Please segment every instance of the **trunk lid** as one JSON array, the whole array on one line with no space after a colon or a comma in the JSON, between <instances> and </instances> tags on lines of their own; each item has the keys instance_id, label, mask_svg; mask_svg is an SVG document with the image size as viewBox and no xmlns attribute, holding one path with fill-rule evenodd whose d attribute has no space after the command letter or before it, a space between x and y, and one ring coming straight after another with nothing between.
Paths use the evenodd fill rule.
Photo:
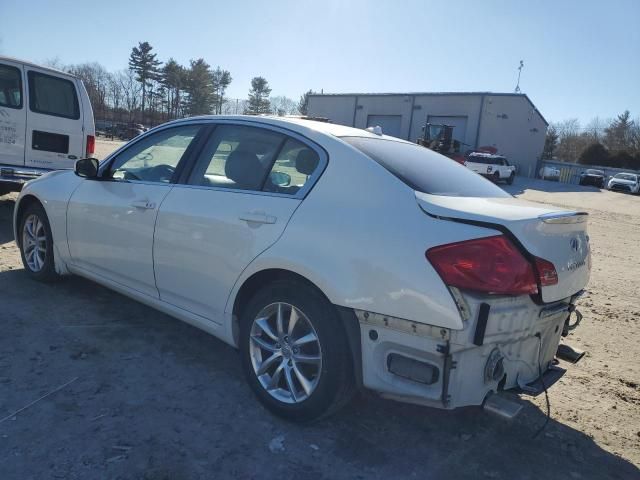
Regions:
<instances>
[{"instance_id":1,"label":"trunk lid","mask_svg":"<svg viewBox=\"0 0 640 480\"><path fill-rule=\"evenodd\" d=\"M553 263L558 275L558 284L541 287L541 297L544 302L553 302L573 295L585 287L589 279L591 264L589 241L587 233L587 213L579 212L518 199L512 197L495 198L462 197L433 195L416 192L416 199L422 210L433 216L445 219L466 221L503 227L516 237L529 253Z\"/></svg>"}]
</instances>

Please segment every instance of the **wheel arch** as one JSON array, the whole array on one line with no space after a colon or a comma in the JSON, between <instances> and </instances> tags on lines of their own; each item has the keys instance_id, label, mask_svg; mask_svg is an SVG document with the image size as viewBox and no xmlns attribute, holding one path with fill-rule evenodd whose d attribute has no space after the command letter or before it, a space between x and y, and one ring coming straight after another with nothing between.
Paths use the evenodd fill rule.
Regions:
<instances>
[{"instance_id":1,"label":"wheel arch","mask_svg":"<svg viewBox=\"0 0 640 480\"><path fill-rule=\"evenodd\" d=\"M38 204L42 206L42 208L46 210L43 203L35 195L31 194L26 194L19 199L19 203L15 206L14 221L14 236L16 243L20 248L21 244L21 236L19 233L20 224L23 216L25 212L31 205Z\"/></svg>"},{"instance_id":2,"label":"wheel arch","mask_svg":"<svg viewBox=\"0 0 640 480\"><path fill-rule=\"evenodd\" d=\"M353 309L339 306L332 303L330 299L318 285L304 276L294 271L281 268L266 268L255 272L246 278L238 289L234 297L229 299L228 305L231 305L231 337L235 345L239 345L239 321L243 308L251 297L258 291L260 287L269 283L280 280L288 280L303 283L324 297L334 307L343 327L348 343L352 360L354 379L358 386L362 386L362 362L360 326Z\"/></svg>"}]
</instances>

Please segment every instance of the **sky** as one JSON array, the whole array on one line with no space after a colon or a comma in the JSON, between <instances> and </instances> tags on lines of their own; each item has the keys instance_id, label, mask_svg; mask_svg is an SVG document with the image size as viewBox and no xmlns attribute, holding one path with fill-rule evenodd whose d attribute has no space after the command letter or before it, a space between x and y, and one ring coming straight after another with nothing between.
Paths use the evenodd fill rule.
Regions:
<instances>
[{"instance_id":1,"label":"sky","mask_svg":"<svg viewBox=\"0 0 640 480\"><path fill-rule=\"evenodd\" d=\"M65 64L97 61L111 71L126 69L131 48L141 41L148 41L163 61L171 57L183 64L201 56L212 66L230 70L233 80L226 95L246 99L252 76L265 76L274 94L296 98L309 89L331 93L466 91L514 92L519 62L524 61L520 86L549 122L578 118L584 125L594 117L611 118L628 108L634 118L640 117L640 0L554 0L413 1L315 0L236 0L223 2L214 0L136 0L132 1L0 0L0 54L37 62L56 59Z\"/></svg>"}]
</instances>

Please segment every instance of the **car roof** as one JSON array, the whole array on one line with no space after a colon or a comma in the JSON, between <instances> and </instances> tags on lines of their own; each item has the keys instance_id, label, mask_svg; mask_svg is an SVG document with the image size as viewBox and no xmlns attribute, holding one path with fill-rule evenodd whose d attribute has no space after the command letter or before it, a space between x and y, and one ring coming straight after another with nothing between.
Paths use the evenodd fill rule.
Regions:
<instances>
[{"instance_id":1,"label":"car roof","mask_svg":"<svg viewBox=\"0 0 640 480\"><path fill-rule=\"evenodd\" d=\"M270 125L292 130L301 134L309 133L311 131L325 134L340 138L341 137L359 137L392 140L404 143L411 143L404 140L386 135L379 135L366 130L326 122L300 118L296 117L284 117L265 115L203 115L205 116L190 117L177 120L170 123L181 123L196 120L229 121L233 120L264 125Z\"/></svg>"},{"instance_id":2,"label":"car roof","mask_svg":"<svg viewBox=\"0 0 640 480\"><path fill-rule=\"evenodd\" d=\"M33 67L61 75L67 76L68 77L77 78L76 76L70 73L54 68L37 64L32 62L12 57L0 55L0 61L4 60L22 64L26 66Z\"/></svg>"},{"instance_id":3,"label":"car roof","mask_svg":"<svg viewBox=\"0 0 640 480\"><path fill-rule=\"evenodd\" d=\"M490 159L506 159L506 157L499 155L489 153L481 152L473 152L469 154L469 157L478 157Z\"/></svg>"}]
</instances>

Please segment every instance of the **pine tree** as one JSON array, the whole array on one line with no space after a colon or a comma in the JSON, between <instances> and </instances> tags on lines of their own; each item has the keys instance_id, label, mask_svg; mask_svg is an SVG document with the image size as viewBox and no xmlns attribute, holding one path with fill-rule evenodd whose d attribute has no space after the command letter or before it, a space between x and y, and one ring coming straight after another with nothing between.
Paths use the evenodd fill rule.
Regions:
<instances>
[{"instance_id":1,"label":"pine tree","mask_svg":"<svg viewBox=\"0 0 640 480\"><path fill-rule=\"evenodd\" d=\"M218 66L214 71L211 72L214 95L215 102L214 113L218 114L222 114L222 106L224 102L224 96L226 89L232 81L231 75L229 71L223 70Z\"/></svg>"},{"instance_id":2,"label":"pine tree","mask_svg":"<svg viewBox=\"0 0 640 480\"><path fill-rule=\"evenodd\" d=\"M148 42L139 42L138 47L133 47L129 60L129 67L136 75L136 79L142 86L142 102L141 106L142 114L142 121L144 122L146 99L146 94L151 82L160 79L158 69L162 62L156 59L156 54L151 52L153 48Z\"/></svg>"},{"instance_id":3,"label":"pine tree","mask_svg":"<svg viewBox=\"0 0 640 480\"><path fill-rule=\"evenodd\" d=\"M554 126L549 126L546 133L545 142L543 152L543 159L552 159L555 150L558 144L559 134Z\"/></svg>"},{"instance_id":4,"label":"pine tree","mask_svg":"<svg viewBox=\"0 0 640 480\"><path fill-rule=\"evenodd\" d=\"M308 115L308 107L309 97L310 95L316 93L312 90L309 90L303 94L300 98L300 100L298 106L298 110L301 115Z\"/></svg>"},{"instance_id":5,"label":"pine tree","mask_svg":"<svg viewBox=\"0 0 640 480\"><path fill-rule=\"evenodd\" d=\"M209 114L213 112L215 101L212 76L210 69L210 65L206 63L204 59L201 58L196 60L191 60L190 64L190 68L187 73L187 90L189 97L187 104L187 110L189 115L198 115Z\"/></svg>"},{"instance_id":6,"label":"pine tree","mask_svg":"<svg viewBox=\"0 0 640 480\"><path fill-rule=\"evenodd\" d=\"M162 70L162 82L167 89L167 94L168 112L170 118L177 118L179 110L181 98L181 90L183 90L185 86L185 69L172 58L170 58L165 64Z\"/></svg>"},{"instance_id":7,"label":"pine tree","mask_svg":"<svg viewBox=\"0 0 640 480\"><path fill-rule=\"evenodd\" d=\"M271 108L269 98L271 92L271 88L269 88L267 80L263 77L259 76L260 77L254 77L251 81L251 89L248 96L248 103L244 113L252 115L267 114L271 113Z\"/></svg>"}]
</instances>

